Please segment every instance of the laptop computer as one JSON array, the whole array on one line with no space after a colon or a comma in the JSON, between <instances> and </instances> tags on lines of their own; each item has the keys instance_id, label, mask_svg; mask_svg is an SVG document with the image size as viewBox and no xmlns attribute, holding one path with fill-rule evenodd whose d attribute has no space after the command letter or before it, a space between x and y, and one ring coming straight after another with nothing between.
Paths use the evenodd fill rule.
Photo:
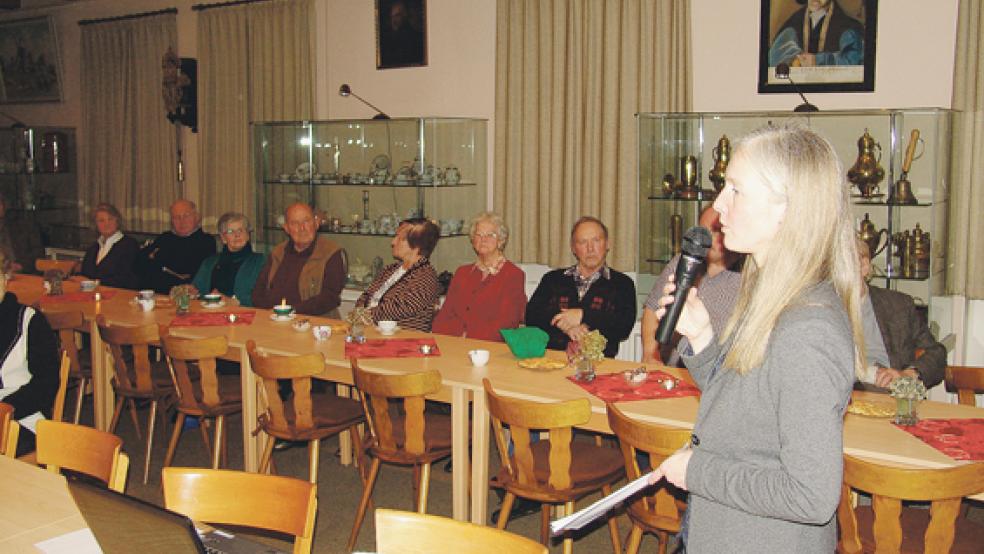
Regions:
<instances>
[{"instance_id":1,"label":"laptop computer","mask_svg":"<svg viewBox=\"0 0 984 554\"><path fill-rule=\"evenodd\" d=\"M82 515L101 548L106 554L125 553L152 554L157 553L241 554L282 554L281 550L218 529L200 534L188 517L133 497L119 493L79 477L69 476L68 487Z\"/></svg>"}]
</instances>

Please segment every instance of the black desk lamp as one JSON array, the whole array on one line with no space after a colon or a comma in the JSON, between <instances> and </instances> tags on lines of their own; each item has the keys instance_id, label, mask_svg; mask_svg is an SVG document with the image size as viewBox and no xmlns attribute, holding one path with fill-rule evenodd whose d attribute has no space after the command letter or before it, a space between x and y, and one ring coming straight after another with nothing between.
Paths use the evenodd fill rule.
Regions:
<instances>
[{"instance_id":1,"label":"black desk lamp","mask_svg":"<svg viewBox=\"0 0 984 554\"><path fill-rule=\"evenodd\" d=\"M345 97L352 96L354 97L377 112L373 119L382 120L390 119L390 117L381 110L369 102L354 93L348 84L341 84L339 91L340 96Z\"/></svg>"},{"instance_id":2,"label":"black desk lamp","mask_svg":"<svg viewBox=\"0 0 984 554\"><path fill-rule=\"evenodd\" d=\"M788 64L784 62L777 64L775 71L777 79L787 79L804 102L798 106L792 111L797 112L818 112L819 110L816 106L810 103L790 76L790 68Z\"/></svg>"}]
</instances>

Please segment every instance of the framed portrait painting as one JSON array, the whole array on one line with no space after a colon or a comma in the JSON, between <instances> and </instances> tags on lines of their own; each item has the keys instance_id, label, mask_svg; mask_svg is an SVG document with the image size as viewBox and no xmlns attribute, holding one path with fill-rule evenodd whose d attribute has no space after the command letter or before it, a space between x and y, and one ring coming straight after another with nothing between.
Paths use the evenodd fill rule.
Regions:
<instances>
[{"instance_id":1,"label":"framed portrait painting","mask_svg":"<svg viewBox=\"0 0 984 554\"><path fill-rule=\"evenodd\" d=\"M52 18L48 16L0 22L0 103L57 102L62 100L60 79L59 52Z\"/></svg>"},{"instance_id":2,"label":"framed portrait painting","mask_svg":"<svg viewBox=\"0 0 984 554\"><path fill-rule=\"evenodd\" d=\"M801 90L807 92L869 92L874 90L876 29L878 0L761 0L760 55L758 93L791 93L796 91L790 80ZM777 76L776 69L782 63L789 67L789 78Z\"/></svg>"},{"instance_id":3,"label":"framed portrait painting","mask_svg":"<svg viewBox=\"0 0 984 554\"><path fill-rule=\"evenodd\" d=\"M426 0L376 0L377 69L382 69L423 66L427 66Z\"/></svg>"}]
</instances>

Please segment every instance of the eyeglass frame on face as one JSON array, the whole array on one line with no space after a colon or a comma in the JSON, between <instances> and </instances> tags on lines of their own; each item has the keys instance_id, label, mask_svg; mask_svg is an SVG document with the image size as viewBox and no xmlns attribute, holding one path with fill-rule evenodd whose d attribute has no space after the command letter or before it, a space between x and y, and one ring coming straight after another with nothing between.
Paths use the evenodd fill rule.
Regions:
<instances>
[{"instance_id":1,"label":"eyeglass frame on face","mask_svg":"<svg viewBox=\"0 0 984 554\"><path fill-rule=\"evenodd\" d=\"M499 232L483 233L476 232L473 237L480 240L484 239L491 238L498 240L499 236Z\"/></svg>"},{"instance_id":2,"label":"eyeglass frame on face","mask_svg":"<svg viewBox=\"0 0 984 554\"><path fill-rule=\"evenodd\" d=\"M220 233L223 235L226 236L231 236L239 234L247 234L251 233L251 230L245 227L237 229L230 229L228 228Z\"/></svg>"}]
</instances>

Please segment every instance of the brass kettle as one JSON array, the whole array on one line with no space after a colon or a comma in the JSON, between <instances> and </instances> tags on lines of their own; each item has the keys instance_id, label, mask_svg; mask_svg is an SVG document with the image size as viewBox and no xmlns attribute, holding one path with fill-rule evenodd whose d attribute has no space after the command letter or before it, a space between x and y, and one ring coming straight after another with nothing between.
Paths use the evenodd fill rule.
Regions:
<instances>
[{"instance_id":1,"label":"brass kettle","mask_svg":"<svg viewBox=\"0 0 984 554\"><path fill-rule=\"evenodd\" d=\"M865 213L864 217L860 224L858 233L861 240L867 244L869 250L870 258L875 258L887 245L889 241L888 230L886 229L877 230L875 224L871 221L869 213ZM882 236L886 238L882 242Z\"/></svg>"},{"instance_id":2,"label":"brass kettle","mask_svg":"<svg viewBox=\"0 0 984 554\"><path fill-rule=\"evenodd\" d=\"M858 187L862 197L867 198L874 198L878 193L878 185L885 175L885 170L879 165L882 152L880 144L872 138L866 128L864 134L858 139L858 158L852 167L848 170L847 177L852 184Z\"/></svg>"},{"instance_id":3,"label":"brass kettle","mask_svg":"<svg viewBox=\"0 0 984 554\"><path fill-rule=\"evenodd\" d=\"M730 141L725 134L719 140L717 146L712 149L712 155L715 162L713 167L709 173L708 178L712 182L716 192L720 192L724 188L726 170L730 160L731 154L731 148Z\"/></svg>"}]
</instances>

